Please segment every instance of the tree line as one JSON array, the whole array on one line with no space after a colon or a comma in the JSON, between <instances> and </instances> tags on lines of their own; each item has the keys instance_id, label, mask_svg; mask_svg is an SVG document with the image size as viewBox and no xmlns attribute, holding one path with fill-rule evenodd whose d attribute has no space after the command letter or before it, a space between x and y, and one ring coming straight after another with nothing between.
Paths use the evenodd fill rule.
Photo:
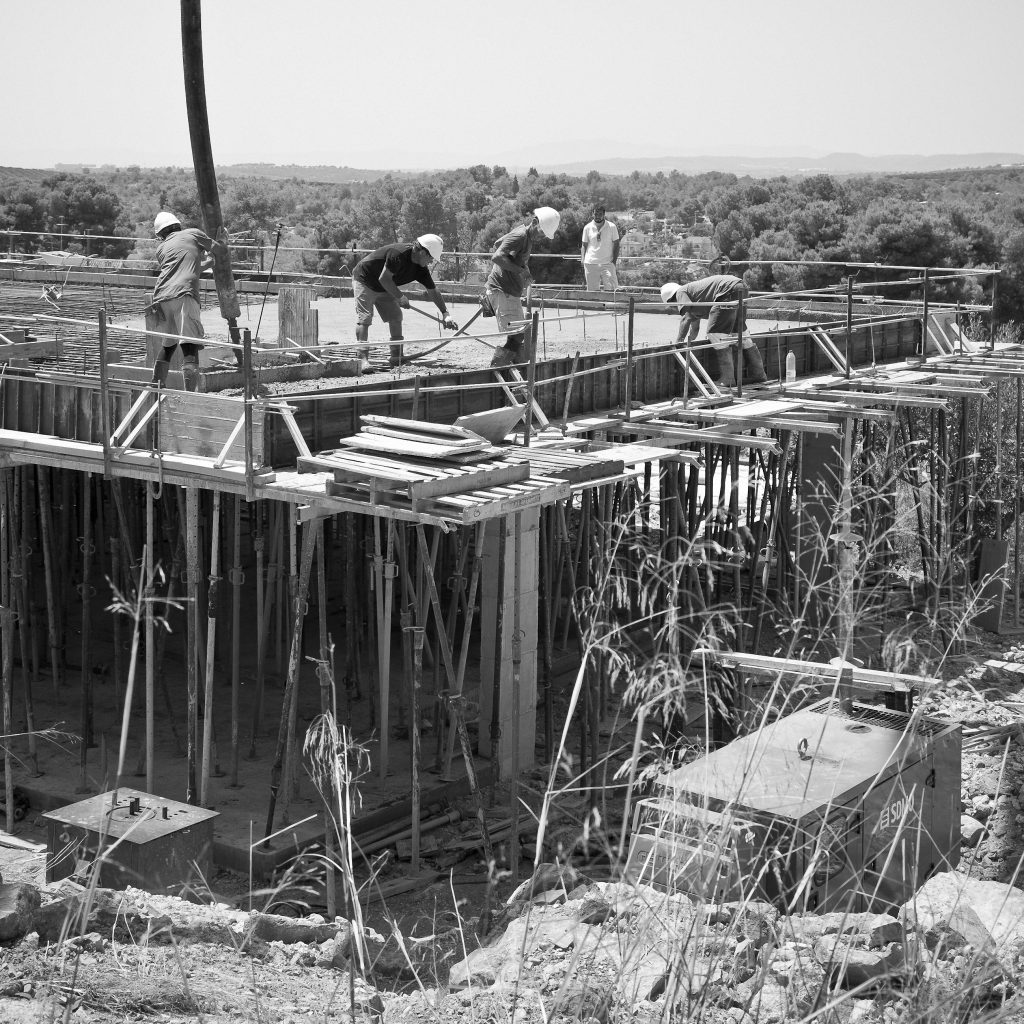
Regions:
<instances>
[{"instance_id":1,"label":"tree line","mask_svg":"<svg viewBox=\"0 0 1024 1024\"><path fill-rule=\"evenodd\" d=\"M692 226L709 224L715 249L736 261L762 261L745 270L746 281L756 290L792 291L837 283L844 269L819 265L846 261L936 267L1001 267L996 316L1002 323L1024 319L1024 167L1001 167L919 174L750 178L728 174L634 173L625 176L541 174L533 168L520 177L503 166L479 166L413 175L387 175L371 182L335 182L222 175L220 182L223 217L231 232L279 245L276 269L328 275L342 273L353 261L352 249L368 249L431 231L443 235L448 250L489 253L498 238L520 219L522 209L545 205L561 210L562 220L555 238L538 246L538 252L578 255L581 233L596 200L602 201L623 232L626 212L647 212L666 240L683 237ZM79 173L0 170L0 228L87 234L90 240L67 240L65 248L113 258L153 256L152 217L160 209L172 209L187 223L200 224L198 197L190 169L129 167ZM629 284L658 284L668 274L682 278L701 271L662 262L653 253L622 268L620 279ZM583 282L580 265L569 259L536 261L535 278L552 283ZM977 281L968 280L937 290L936 299L984 300ZM56 248L55 238L10 237L8 249L25 252ZM125 242L97 237L130 236Z\"/></svg>"}]
</instances>

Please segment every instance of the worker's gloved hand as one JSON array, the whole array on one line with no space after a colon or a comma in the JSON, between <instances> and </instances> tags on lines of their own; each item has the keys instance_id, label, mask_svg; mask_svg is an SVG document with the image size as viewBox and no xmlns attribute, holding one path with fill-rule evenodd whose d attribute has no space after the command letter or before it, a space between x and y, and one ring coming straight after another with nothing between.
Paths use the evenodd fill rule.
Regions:
<instances>
[{"instance_id":1,"label":"worker's gloved hand","mask_svg":"<svg viewBox=\"0 0 1024 1024\"><path fill-rule=\"evenodd\" d=\"M451 317L447 317L442 320L442 327L449 330L454 331L458 331L458 325Z\"/></svg>"},{"instance_id":2,"label":"worker's gloved hand","mask_svg":"<svg viewBox=\"0 0 1024 1024\"><path fill-rule=\"evenodd\" d=\"M407 297L404 294L399 297L398 302L399 306L404 309L410 309L410 303Z\"/></svg>"}]
</instances>

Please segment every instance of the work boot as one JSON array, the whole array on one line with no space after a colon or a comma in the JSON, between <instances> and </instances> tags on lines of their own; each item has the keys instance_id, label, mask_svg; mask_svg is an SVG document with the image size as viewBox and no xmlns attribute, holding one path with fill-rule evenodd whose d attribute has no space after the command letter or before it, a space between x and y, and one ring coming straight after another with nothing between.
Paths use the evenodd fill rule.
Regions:
<instances>
[{"instance_id":1,"label":"work boot","mask_svg":"<svg viewBox=\"0 0 1024 1024\"><path fill-rule=\"evenodd\" d=\"M196 392L199 390L200 378L200 372L197 362L187 360L183 362L182 369L184 387L187 392Z\"/></svg>"},{"instance_id":2,"label":"work boot","mask_svg":"<svg viewBox=\"0 0 1024 1024\"><path fill-rule=\"evenodd\" d=\"M744 371L744 383L759 384L766 383L768 379L763 364L762 358L758 349L756 345L743 349Z\"/></svg>"},{"instance_id":3,"label":"work boot","mask_svg":"<svg viewBox=\"0 0 1024 1024\"><path fill-rule=\"evenodd\" d=\"M522 354L520 350L506 345L496 349L492 357L490 365L493 368L500 368L522 362Z\"/></svg>"},{"instance_id":4,"label":"work boot","mask_svg":"<svg viewBox=\"0 0 1024 1024\"><path fill-rule=\"evenodd\" d=\"M727 348L723 349L714 349L718 365L719 377L718 383L722 388L732 388L736 386L735 371L735 362L732 348Z\"/></svg>"}]
</instances>

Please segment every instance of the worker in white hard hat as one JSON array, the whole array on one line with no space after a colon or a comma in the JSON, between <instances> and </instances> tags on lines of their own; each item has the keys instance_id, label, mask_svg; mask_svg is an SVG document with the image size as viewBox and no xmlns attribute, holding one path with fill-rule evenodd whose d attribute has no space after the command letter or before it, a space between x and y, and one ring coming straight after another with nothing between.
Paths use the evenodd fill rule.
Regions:
<instances>
[{"instance_id":1,"label":"worker in white hard hat","mask_svg":"<svg viewBox=\"0 0 1024 1024\"><path fill-rule=\"evenodd\" d=\"M583 228L581 248L581 260L583 264L587 291L598 291L604 288L614 291L618 288L616 265L619 253L620 243L618 230L615 224L606 220L605 206L599 202L594 204L592 220Z\"/></svg>"},{"instance_id":2,"label":"worker in white hard hat","mask_svg":"<svg viewBox=\"0 0 1024 1024\"><path fill-rule=\"evenodd\" d=\"M154 233L160 241L156 254L159 270L150 308L160 328L170 336L164 343L162 353L154 363L153 382L161 385L166 381L171 358L180 342L183 360L182 369L186 391L196 391L199 383L198 355L205 332L200 318L199 279L201 272L213 263L207 254L224 243L213 240L199 228L183 228L178 218L170 212L162 211L154 218ZM180 338L193 338L197 341L185 341Z\"/></svg>"},{"instance_id":3,"label":"worker in white hard hat","mask_svg":"<svg viewBox=\"0 0 1024 1024\"><path fill-rule=\"evenodd\" d=\"M364 344L368 340L374 309L389 326L391 342L390 365L400 365L403 354L403 309L409 309L409 300L400 290L401 286L415 281L421 284L441 315L443 328L457 330L457 325L450 315L445 302L438 290L429 269L430 265L440 259L443 251L443 241L439 235L429 233L419 236L413 243L397 243L381 247L359 261L352 273L356 315L356 340ZM369 353L366 347L362 352L364 357Z\"/></svg>"},{"instance_id":4,"label":"worker in white hard hat","mask_svg":"<svg viewBox=\"0 0 1024 1024\"><path fill-rule=\"evenodd\" d=\"M751 384L765 383L767 379L760 353L753 338L746 329L745 315L739 304L748 294L747 286L739 277L727 274L717 274L684 285L668 282L661 287L662 302L678 304L681 319L676 340L681 344L693 341L699 332L701 319L708 319L707 336L716 354L720 384L725 387L734 387L736 382L733 346L741 329L744 367L744 382Z\"/></svg>"},{"instance_id":5,"label":"worker in white hard hat","mask_svg":"<svg viewBox=\"0 0 1024 1024\"><path fill-rule=\"evenodd\" d=\"M496 350L491 362L493 368L521 362L525 360L522 296L531 280L528 263L534 243L542 238L553 239L560 221L560 214L551 207L539 207L525 214L523 223L501 237L491 258L492 267L485 286L485 296L497 319L499 330L507 334L504 344Z\"/></svg>"}]
</instances>

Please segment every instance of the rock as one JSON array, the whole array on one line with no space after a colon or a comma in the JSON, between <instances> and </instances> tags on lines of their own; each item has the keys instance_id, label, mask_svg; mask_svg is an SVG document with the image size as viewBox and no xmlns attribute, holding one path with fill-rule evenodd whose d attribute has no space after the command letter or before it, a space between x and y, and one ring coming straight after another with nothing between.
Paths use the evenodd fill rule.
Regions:
<instances>
[{"instance_id":1,"label":"rock","mask_svg":"<svg viewBox=\"0 0 1024 1024\"><path fill-rule=\"evenodd\" d=\"M582 901L582 905L577 913L577 919L580 923L597 925L605 922L613 913L613 908L611 904L601 897L589 896Z\"/></svg>"},{"instance_id":2,"label":"rock","mask_svg":"<svg viewBox=\"0 0 1024 1024\"><path fill-rule=\"evenodd\" d=\"M730 924L738 934L753 941L755 948L759 949L776 938L775 927L779 917L779 910L771 904L759 901L738 902L726 903L706 908L706 920L708 924Z\"/></svg>"},{"instance_id":3,"label":"rock","mask_svg":"<svg viewBox=\"0 0 1024 1024\"><path fill-rule=\"evenodd\" d=\"M499 969L506 959L505 950L499 947L490 947L472 950L466 958L453 966L449 974L449 988L456 989L472 987L487 987L495 983Z\"/></svg>"},{"instance_id":4,"label":"rock","mask_svg":"<svg viewBox=\"0 0 1024 1024\"><path fill-rule=\"evenodd\" d=\"M876 947L895 941L903 941L903 927L899 920L888 915L868 913L828 913L820 915L811 914L789 917L780 921L778 929L782 938L790 937L811 945L822 936L842 934L854 939L853 943Z\"/></svg>"},{"instance_id":5,"label":"rock","mask_svg":"<svg viewBox=\"0 0 1024 1024\"><path fill-rule=\"evenodd\" d=\"M984 836L986 832L985 826L975 818L965 814L961 815L961 843L968 848L972 849L976 847Z\"/></svg>"},{"instance_id":6,"label":"rock","mask_svg":"<svg viewBox=\"0 0 1024 1024\"><path fill-rule=\"evenodd\" d=\"M581 876L569 864L543 863L537 866L531 878L520 885L510 896L506 902L507 907L522 901L529 901L541 893L556 889L561 889L568 893L572 891L579 885Z\"/></svg>"},{"instance_id":7,"label":"rock","mask_svg":"<svg viewBox=\"0 0 1024 1024\"><path fill-rule=\"evenodd\" d=\"M765 984L753 994L748 1005L742 1008L759 1024L782 1024L788 1017L790 1008L786 988L770 982Z\"/></svg>"},{"instance_id":8,"label":"rock","mask_svg":"<svg viewBox=\"0 0 1024 1024\"><path fill-rule=\"evenodd\" d=\"M974 815L979 821L983 822L991 815L996 808L995 803L989 795L985 794L976 796L971 799L971 805L973 809Z\"/></svg>"},{"instance_id":9,"label":"rock","mask_svg":"<svg viewBox=\"0 0 1024 1024\"><path fill-rule=\"evenodd\" d=\"M10 942L19 940L33 929L33 923L41 904L40 892L36 887L26 883L0 883L0 942Z\"/></svg>"},{"instance_id":10,"label":"rock","mask_svg":"<svg viewBox=\"0 0 1024 1024\"><path fill-rule=\"evenodd\" d=\"M877 1009L873 1000L865 999L853 999L848 1024L868 1024L881 1019L881 1014Z\"/></svg>"},{"instance_id":11,"label":"rock","mask_svg":"<svg viewBox=\"0 0 1024 1024\"><path fill-rule=\"evenodd\" d=\"M253 937L265 941L279 941L286 944L297 943L318 943L339 934L339 928L347 931L347 923L341 924L327 923L321 918L316 922L300 918L292 918L274 914L252 913L251 918L251 933Z\"/></svg>"},{"instance_id":12,"label":"rock","mask_svg":"<svg viewBox=\"0 0 1024 1024\"><path fill-rule=\"evenodd\" d=\"M1024 954L1024 891L1004 883L971 879L952 872L944 872L931 877L900 911L903 919L923 932L930 948L934 948L942 941L955 941L955 937L960 936L977 949L994 953L1010 974L1014 972L1014 960Z\"/></svg>"},{"instance_id":13,"label":"rock","mask_svg":"<svg viewBox=\"0 0 1024 1024\"><path fill-rule=\"evenodd\" d=\"M871 950L853 945L846 936L823 936L814 944L814 957L825 971L833 974L849 987L873 983L889 977L902 969L905 963L902 946L898 943L891 943L880 950Z\"/></svg>"}]
</instances>

